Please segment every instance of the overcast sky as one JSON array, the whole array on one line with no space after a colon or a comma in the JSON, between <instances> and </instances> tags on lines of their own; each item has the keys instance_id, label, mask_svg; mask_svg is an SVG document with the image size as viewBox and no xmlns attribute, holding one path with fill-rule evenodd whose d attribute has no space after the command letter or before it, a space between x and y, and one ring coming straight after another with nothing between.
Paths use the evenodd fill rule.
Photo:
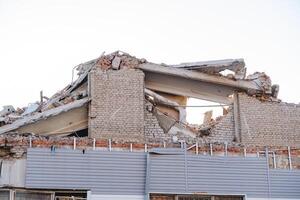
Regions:
<instances>
[{"instance_id":1,"label":"overcast sky","mask_svg":"<svg viewBox=\"0 0 300 200\"><path fill-rule=\"evenodd\" d=\"M138 0L107 0L103 1L81 0L0 0L0 87L1 91L0 105L25 106L29 103L39 100L39 91L43 90L45 95L50 96L70 83L72 68L80 63L99 57L103 51L109 53L119 49L141 58L145 58L150 61L160 63L174 64L184 62L232 58L244 58L249 72L264 71L271 77L273 82L280 85L279 97L285 101L296 103L300 102L300 72L299 68L300 44L300 1L260 1L233 1L167 0L148 1Z\"/></svg>"}]
</instances>

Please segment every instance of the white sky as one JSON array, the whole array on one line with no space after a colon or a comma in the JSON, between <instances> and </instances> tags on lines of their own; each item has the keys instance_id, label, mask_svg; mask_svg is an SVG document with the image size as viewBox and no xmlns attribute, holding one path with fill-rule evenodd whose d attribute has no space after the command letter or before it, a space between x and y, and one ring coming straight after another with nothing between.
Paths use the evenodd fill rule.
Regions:
<instances>
[{"instance_id":1,"label":"white sky","mask_svg":"<svg viewBox=\"0 0 300 200\"><path fill-rule=\"evenodd\" d=\"M174 64L184 62L232 58L244 58L249 72L264 71L272 78L273 82L280 85L279 97L285 101L296 103L300 102L300 72L299 68L300 44L300 1L270 1L266 0L236 1L164 0L145 1L141 0L106 0L102 1L82 0L0 0L0 106L11 104L15 106L25 106L29 103L39 100L39 91L43 90L45 95L50 96L67 85L71 80L71 73L73 66L97 57L104 51L109 53L119 49L141 58L145 58L150 61L160 63Z\"/></svg>"}]
</instances>

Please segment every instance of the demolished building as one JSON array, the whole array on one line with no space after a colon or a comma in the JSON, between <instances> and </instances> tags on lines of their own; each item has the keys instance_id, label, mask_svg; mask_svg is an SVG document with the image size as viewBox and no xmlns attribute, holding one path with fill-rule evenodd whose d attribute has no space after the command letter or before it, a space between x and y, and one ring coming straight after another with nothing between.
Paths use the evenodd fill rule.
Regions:
<instances>
[{"instance_id":1,"label":"demolished building","mask_svg":"<svg viewBox=\"0 0 300 200\"><path fill-rule=\"evenodd\" d=\"M94 199L153 199L157 200L218 199L300 199L300 105L281 102L278 98L279 86L271 84L271 80L264 72L247 75L244 59L234 59L187 63L175 65L157 64L136 58L126 53L118 51L76 66L78 78L69 85L49 98L41 94L40 101L23 108L16 109L12 106L4 106L0 114L0 134L1 160L0 195L1 199ZM206 111L202 124L189 124L186 119L189 98L206 100L223 109L224 115L213 119L211 107ZM223 71L231 71L226 76Z\"/></svg>"}]
</instances>

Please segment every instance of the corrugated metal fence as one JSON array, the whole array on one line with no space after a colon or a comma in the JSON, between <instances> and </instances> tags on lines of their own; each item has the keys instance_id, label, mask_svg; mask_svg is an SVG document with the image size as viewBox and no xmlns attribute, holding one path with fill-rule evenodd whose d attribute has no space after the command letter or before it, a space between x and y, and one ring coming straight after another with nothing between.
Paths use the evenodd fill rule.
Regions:
<instances>
[{"instance_id":1,"label":"corrugated metal fence","mask_svg":"<svg viewBox=\"0 0 300 200\"><path fill-rule=\"evenodd\" d=\"M106 195L141 195L151 193L180 194L205 193L211 194L244 195L255 198L300 198L300 171L292 170L284 170L268 169L267 158L233 157L226 157L195 155L185 154L185 151L159 153L155 152L150 153L136 152L125 152L92 150L84 151L79 150L57 149L54 153L48 149L33 148L28 150L27 159L26 186L28 188L67 189L82 189L91 190L93 194Z\"/></svg>"},{"instance_id":2,"label":"corrugated metal fence","mask_svg":"<svg viewBox=\"0 0 300 200\"><path fill-rule=\"evenodd\" d=\"M125 195L136 194L144 194L144 189L146 165L146 160L145 153L129 152L123 152L89 151L62 149L56 149L54 153L47 149L33 148L28 150L27 159L26 182L26 187L31 188L64 189L81 189L92 190L93 193L98 194L121 194Z\"/></svg>"},{"instance_id":3,"label":"corrugated metal fence","mask_svg":"<svg viewBox=\"0 0 300 200\"><path fill-rule=\"evenodd\" d=\"M179 191L182 193L197 193L222 194L246 194L249 196L254 196L263 198L268 196L268 191L267 170L266 159L262 158L223 157L216 157L196 155L151 155L150 168L149 192L168 193L176 193Z\"/></svg>"}]
</instances>

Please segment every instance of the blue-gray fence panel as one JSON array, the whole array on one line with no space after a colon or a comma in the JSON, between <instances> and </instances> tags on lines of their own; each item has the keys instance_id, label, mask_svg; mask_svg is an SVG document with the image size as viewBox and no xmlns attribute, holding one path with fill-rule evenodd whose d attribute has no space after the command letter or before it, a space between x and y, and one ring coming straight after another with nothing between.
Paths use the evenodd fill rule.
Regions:
<instances>
[{"instance_id":1,"label":"blue-gray fence panel","mask_svg":"<svg viewBox=\"0 0 300 200\"><path fill-rule=\"evenodd\" d=\"M146 154L137 152L110 152L95 150L88 150L84 152L80 150L56 149L56 152L51 152L50 149L30 148L27 155L26 180L25 184L27 188L67 189L91 189L94 194L121 194L125 195L138 194L144 194L146 166Z\"/></svg>"},{"instance_id":2,"label":"blue-gray fence panel","mask_svg":"<svg viewBox=\"0 0 300 200\"><path fill-rule=\"evenodd\" d=\"M226 157L187 155L188 177L188 190L190 193L197 192L206 192L214 194L247 194L248 197L268 197L267 169L266 160L261 158Z\"/></svg>"},{"instance_id":3,"label":"blue-gray fence panel","mask_svg":"<svg viewBox=\"0 0 300 200\"><path fill-rule=\"evenodd\" d=\"M198 193L200 192L214 194L246 194L251 197L267 197L268 193L267 168L266 159L260 158L227 157L208 156L196 155L169 155L150 155L150 168L149 193Z\"/></svg>"},{"instance_id":4,"label":"blue-gray fence panel","mask_svg":"<svg viewBox=\"0 0 300 200\"><path fill-rule=\"evenodd\" d=\"M172 193L176 194L182 192L180 191L185 191L186 187L186 177L185 164L184 155L163 155L151 154L149 164L149 181L148 179L149 186L148 190L151 194L152 192L157 193Z\"/></svg>"},{"instance_id":5,"label":"blue-gray fence panel","mask_svg":"<svg viewBox=\"0 0 300 200\"><path fill-rule=\"evenodd\" d=\"M300 171L294 170L284 170L272 169L268 170L266 158L221 157L215 156L209 156L171 153L165 154L150 153L148 163L148 178L146 186L146 154L135 152L111 152L95 150L82 152L81 150L61 149L51 152L50 149L33 148L28 150L26 173L26 182L25 186L28 188L67 189L83 189L92 190L92 194L139 195L145 194L145 186L148 193L162 193L185 194L199 193L222 194L245 194L249 197L265 198L269 196L273 198L300 198Z\"/></svg>"},{"instance_id":6,"label":"blue-gray fence panel","mask_svg":"<svg viewBox=\"0 0 300 200\"><path fill-rule=\"evenodd\" d=\"M274 169L270 169L271 197L274 198L295 198L300 199L300 170L294 170Z\"/></svg>"}]
</instances>

